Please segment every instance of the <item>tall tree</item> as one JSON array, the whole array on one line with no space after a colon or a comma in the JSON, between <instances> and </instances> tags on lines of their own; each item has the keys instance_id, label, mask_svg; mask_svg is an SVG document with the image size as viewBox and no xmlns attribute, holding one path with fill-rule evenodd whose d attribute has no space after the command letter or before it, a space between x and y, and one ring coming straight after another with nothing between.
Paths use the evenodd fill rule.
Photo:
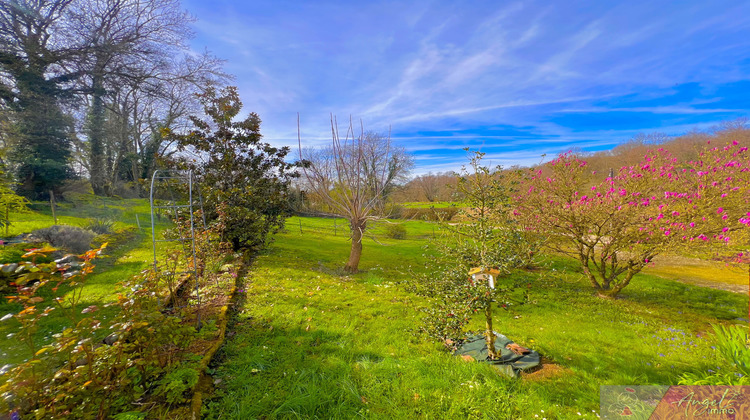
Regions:
<instances>
[{"instance_id":1,"label":"tall tree","mask_svg":"<svg viewBox=\"0 0 750 420\"><path fill-rule=\"evenodd\" d=\"M112 106L115 98L112 94L123 86L152 88L159 84L152 79L158 79L173 68L171 56L178 50L184 49L184 41L190 37L189 16L181 10L179 0L94 0L77 3L71 14L71 25L79 37L87 40L88 49L86 59L78 63L85 76L82 80L89 102L85 132L88 144L88 165L92 188L96 194L110 193L112 174L116 173L121 162L114 157L126 155L127 144L124 140L115 144L108 144L105 135L108 116L112 116L116 108ZM130 123L128 119L116 118L115 122Z\"/></svg>"},{"instance_id":2,"label":"tall tree","mask_svg":"<svg viewBox=\"0 0 750 420\"><path fill-rule=\"evenodd\" d=\"M330 147L323 149L303 149L299 138L300 159L307 162L302 171L308 187L315 195L325 202L334 214L345 218L350 222L351 248L349 258L344 268L346 272L357 272L362 252L362 241L369 222L383 217L384 204L396 183L405 178L413 165L411 157L404 150L393 146L390 137L364 131L363 126L359 135L355 135L353 124L350 120L344 139L340 139L337 121L331 116L332 142Z\"/></svg>"},{"instance_id":3,"label":"tall tree","mask_svg":"<svg viewBox=\"0 0 750 420\"><path fill-rule=\"evenodd\" d=\"M79 72L70 70L68 65L79 56L82 47L76 38L71 36L64 17L68 12L72 0L8 0L0 3L0 100L13 111L13 127L9 141L12 150L7 159L20 182L20 191L27 196L37 198L60 186L63 181L72 175L69 167L71 126L70 121L60 109L60 99L70 92L65 87L71 81L81 76Z\"/></svg>"}]
</instances>

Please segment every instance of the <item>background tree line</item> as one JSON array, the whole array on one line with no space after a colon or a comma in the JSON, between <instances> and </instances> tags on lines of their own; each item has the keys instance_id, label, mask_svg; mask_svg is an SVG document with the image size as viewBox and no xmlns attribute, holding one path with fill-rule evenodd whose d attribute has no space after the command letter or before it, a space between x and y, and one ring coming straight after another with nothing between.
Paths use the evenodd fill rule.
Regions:
<instances>
[{"instance_id":1,"label":"background tree line","mask_svg":"<svg viewBox=\"0 0 750 420\"><path fill-rule=\"evenodd\" d=\"M586 159L590 177L598 181L609 174L610 169L617 170L623 166L633 165L641 161L647 151L660 147L670 151L679 161L686 162L697 159L702 148L710 142L714 144L722 144L728 141L737 141L741 146L750 147L750 126L747 118L724 122L705 131L694 130L679 136L671 136L661 133L642 133L611 149L594 152L587 152L575 149L571 150L575 155ZM441 202L460 201L462 197L456 193L457 174L451 170L446 172L430 173L415 176L405 183L396 187L392 195L394 201L398 203L419 202ZM504 168L505 173L517 171L518 167Z\"/></svg>"}]
</instances>

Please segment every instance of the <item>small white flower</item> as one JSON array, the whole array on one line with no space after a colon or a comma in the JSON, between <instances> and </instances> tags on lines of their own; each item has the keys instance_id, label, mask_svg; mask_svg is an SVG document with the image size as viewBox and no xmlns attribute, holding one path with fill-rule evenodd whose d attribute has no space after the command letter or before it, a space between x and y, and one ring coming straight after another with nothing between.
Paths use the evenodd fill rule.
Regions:
<instances>
[{"instance_id":1,"label":"small white flower","mask_svg":"<svg viewBox=\"0 0 750 420\"><path fill-rule=\"evenodd\" d=\"M13 314L9 313L7 314L1 318L0 317L0 321L5 321L12 318L13 316Z\"/></svg>"}]
</instances>

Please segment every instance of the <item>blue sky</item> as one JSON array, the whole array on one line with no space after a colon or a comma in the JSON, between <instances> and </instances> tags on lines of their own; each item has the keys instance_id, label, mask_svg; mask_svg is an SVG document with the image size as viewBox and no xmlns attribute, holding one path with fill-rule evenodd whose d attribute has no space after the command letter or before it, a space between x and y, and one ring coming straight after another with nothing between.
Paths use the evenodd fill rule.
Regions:
<instances>
[{"instance_id":1,"label":"blue sky","mask_svg":"<svg viewBox=\"0 0 750 420\"><path fill-rule=\"evenodd\" d=\"M593 151L611 148L637 134L656 132L677 135L696 129L706 129L722 121L750 116L750 1L522 1L273 1L186 0L183 4L197 19L192 48L199 51L207 49L226 61L226 70L234 75L247 111L256 111L263 121L262 132L269 143L296 146L296 114L300 112L303 145L319 145L330 141L330 113L342 120L363 120L366 129L383 132L391 131L392 140L416 155L416 173L457 169L466 161L465 147L486 151L493 164L526 165L538 162L542 154L552 155L573 148Z\"/></svg>"}]
</instances>

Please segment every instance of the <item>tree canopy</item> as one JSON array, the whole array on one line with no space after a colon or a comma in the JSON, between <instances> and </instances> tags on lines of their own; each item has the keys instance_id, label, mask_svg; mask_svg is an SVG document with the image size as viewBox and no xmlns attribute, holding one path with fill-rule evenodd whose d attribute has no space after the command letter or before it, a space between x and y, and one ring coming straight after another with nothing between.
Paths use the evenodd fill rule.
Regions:
<instances>
[{"instance_id":1,"label":"tree canopy","mask_svg":"<svg viewBox=\"0 0 750 420\"><path fill-rule=\"evenodd\" d=\"M231 86L220 90L210 88L198 96L208 119L190 116L194 128L184 135L166 130L167 137L176 141L179 147L185 154L176 161L179 167L193 170L198 177L206 205L206 214L210 220L221 220L223 239L232 243L235 249L263 247L268 239L268 235L282 227L288 214L287 193L290 181L296 175L295 168L299 165L285 161L289 148L276 148L263 141L260 131L261 120L257 114L251 113L242 120L234 120L240 115L242 104L236 88Z\"/></svg>"}]
</instances>

